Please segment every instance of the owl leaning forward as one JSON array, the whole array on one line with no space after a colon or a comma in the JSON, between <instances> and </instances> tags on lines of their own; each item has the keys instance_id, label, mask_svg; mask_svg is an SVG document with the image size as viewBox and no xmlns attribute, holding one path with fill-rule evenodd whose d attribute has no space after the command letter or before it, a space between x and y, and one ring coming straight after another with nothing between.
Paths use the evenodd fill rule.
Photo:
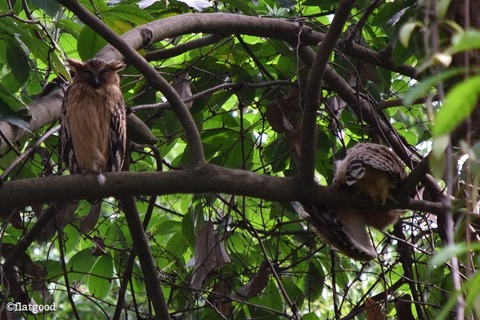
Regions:
<instances>
[{"instance_id":1,"label":"owl leaning forward","mask_svg":"<svg viewBox=\"0 0 480 320\"><path fill-rule=\"evenodd\" d=\"M355 195L361 194L370 197L375 204L380 205L384 205L388 199L394 200L391 192L406 178L405 166L396 154L383 145L368 143L359 143L347 151L346 157L336 163L336 168L334 180L334 186L338 188L347 188L352 190ZM382 230L389 225L395 223L403 211L399 210L370 209L358 209L355 211L357 215L361 215L366 225Z\"/></svg>"},{"instance_id":2,"label":"owl leaning forward","mask_svg":"<svg viewBox=\"0 0 480 320\"><path fill-rule=\"evenodd\" d=\"M74 74L72 82L66 90L62 107L61 124L61 149L62 157L68 167L71 174L78 174L95 173L102 177L101 173L109 171L121 171L124 162L126 143L126 114L124 100L120 89L118 71L124 69L125 65L122 61L105 62L99 59L93 59L83 62L71 59L66 59L67 64Z\"/></svg>"},{"instance_id":3,"label":"owl leaning forward","mask_svg":"<svg viewBox=\"0 0 480 320\"><path fill-rule=\"evenodd\" d=\"M400 209L365 208L342 205L330 207L321 204L303 203L301 213L317 230L319 237L339 251L356 260L369 261L375 258L377 254L366 230L367 226L382 230L397 221L402 213ZM389 198L393 200L392 192L406 177L405 166L397 155L384 146L371 143L360 143L348 150L344 159L337 161L335 166L334 187L351 192L355 195L369 196L376 205L384 205Z\"/></svg>"}]
</instances>

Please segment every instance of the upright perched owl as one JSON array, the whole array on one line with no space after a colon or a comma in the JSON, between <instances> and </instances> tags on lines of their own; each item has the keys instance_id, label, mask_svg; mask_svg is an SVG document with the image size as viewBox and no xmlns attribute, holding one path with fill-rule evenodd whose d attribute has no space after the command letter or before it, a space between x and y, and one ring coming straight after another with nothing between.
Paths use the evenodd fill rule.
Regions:
<instances>
[{"instance_id":1,"label":"upright perched owl","mask_svg":"<svg viewBox=\"0 0 480 320\"><path fill-rule=\"evenodd\" d=\"M119 85L119 77L117 73L125 67L124 63L120 61L105 62L99 59L93 59L83 62L67 58L67 64L74 73L72 82L66 91L62 107L61 124L61 150L62 156L69 169L71 174L97 173L101 178L101 172L112 171L121 171L124 162L126 143L126 116L124 100Z\"/></svg>"},{"instance_id":2,"label":"upright perched owl","mask_svg":"<svg viewBox=\"0 0 480 320\"><path fill-rule=\"evenodd\" d=\"M397 221L403 211L396 209L364 208L341 205L329 207L322 204L308 203L302 203L302 207L297 209L303 217L313 225L318 233L319 237L339 251L356 260L367 261L374 259L377 255L366 229L366 225L381 230ZM404 165L397 155L384 146L371 143L361 143L348 150L344 159L337 161L334 179L334 186L340 189L351 191L355 195L363 195L371 198L378 205L385 204L388 198L392 197L391 193L406 176Z\"/></svg>"}]
</instances>

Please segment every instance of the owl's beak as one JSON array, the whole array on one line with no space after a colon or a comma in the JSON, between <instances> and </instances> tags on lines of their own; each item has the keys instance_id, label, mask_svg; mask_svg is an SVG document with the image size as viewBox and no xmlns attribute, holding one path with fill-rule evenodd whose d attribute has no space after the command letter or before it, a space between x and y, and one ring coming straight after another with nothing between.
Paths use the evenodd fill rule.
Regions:
<instances>
[{"instance_id":1,"label":"owl's beak","mask_svg":"<svg viewBox=\"0 0 480 320\"><path fill-rule=\"evenodd\" d=\"M91 83L94 87L95 88L99 88L100 86L99 82L99 78L96 76L95 76L91 78Z\"/></svg>"}]
</instances>

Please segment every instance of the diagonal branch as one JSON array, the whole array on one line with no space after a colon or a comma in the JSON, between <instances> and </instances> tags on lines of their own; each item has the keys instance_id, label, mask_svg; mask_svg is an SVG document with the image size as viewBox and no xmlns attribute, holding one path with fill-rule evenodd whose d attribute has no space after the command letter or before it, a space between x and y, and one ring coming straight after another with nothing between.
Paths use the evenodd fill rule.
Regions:
<instances>
[{"instance_id":1,"label":"diagonal branch","mask_svg":"<svg viewBox=\"0 0 480 320\"><path fill-rule=\"evenodd\" d=\"M200 135L192 116L178 94L170 84L130 45L107 26L98 18L86 9L76 0L56 0L77 15L77 17L101 36L123 55L126 61L136 67L150 82L153 88L162 92L176 113L186 132L193 158L194 165L205 163L204 153Z\"/></svg>"},{"instance_id":2,"label":"diagonal branch","mask_svg":"<svg viewBox=\"0 0 480 320\"><path fill-rule=\"evenodd\" d=\"M320 45L310 70L305 91L304 113L302 118L301 139L301 147L298 178L301 186L309 189L314 183L315 156L316 144L315 140L316 120L316 113L320 103L321 93L321 86L329 58L342 32L343 27L347 20L355 1L351 0L342 0L332 22L323 40Z\"/></svg>"},{"instance_id":3,"label":"diagonal branch","mask_svg":"<svg viewBox=\"0 0 480 320\"><path fill-rule=\"evenodd\" d=\"M170 316L164 295L160 286L160 282L158 278L153 256L151 252L149 243L144 230L133 196L127 196L119 199L124 211L130 233L134 243L134 252L139 257L141 269L145 279L145 284L149 298L152 302L156 315L157 320L158 319L170 320Z\"/></svg>"}]
</instances>

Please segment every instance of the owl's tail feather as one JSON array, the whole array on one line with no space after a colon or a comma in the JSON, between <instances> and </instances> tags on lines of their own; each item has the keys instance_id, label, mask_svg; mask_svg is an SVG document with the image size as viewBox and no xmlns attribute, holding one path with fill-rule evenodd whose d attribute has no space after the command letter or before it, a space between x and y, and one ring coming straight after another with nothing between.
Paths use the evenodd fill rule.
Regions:
<instances>
[{"instance_id":1,"label":"owl's tail feather","mask_svg":"<svg viewBox=\"0 0 480 320\"><path fill-rule=\"evenodd\" d=\"M341 221L342 217L338 216L333 208L321 204L307 203L302 203L298 205L293 205L298 214L313 226L318 236L324 241L343 254L353 259L366 262L370 261L376 258L377 254L369 237L364 223L360 220L352 224L348 221Z\"/></svg>"}]
</instances>

